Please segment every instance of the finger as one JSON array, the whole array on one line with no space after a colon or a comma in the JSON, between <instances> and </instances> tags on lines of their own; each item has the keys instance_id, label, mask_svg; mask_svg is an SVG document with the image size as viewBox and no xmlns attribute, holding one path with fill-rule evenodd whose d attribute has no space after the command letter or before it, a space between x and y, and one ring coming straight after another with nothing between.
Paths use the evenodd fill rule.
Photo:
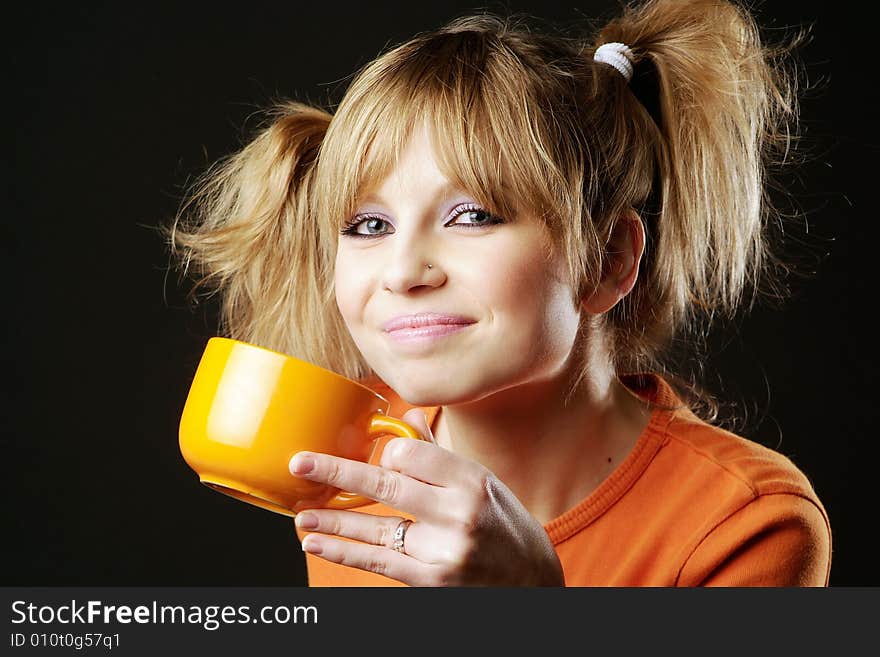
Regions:
<instances>
[{"instance_id":1,"label":"finger","mask_svg":"<svg viewBox=\"0 0 880 657\"><path fill-rule=\"evenodd\" d=\"M313 481L325 483L337 488L367 497L409 514L426 519L437 519L446 506L447 496L444 490L387 468L321 453L309 452L299 452L290 460L289 467L291 474ZM422 442L406 439L410 442Z\"/></svg>"},{"instance_id":2,"label":"finger","mask_svg":"<svg viewBox=\"0 0 880 657\"><path fill-rule=\"evenodd\" d=\"M384 547L347 541L320 534L308 534L302 540L302 548L305 552L318 556L329 561L385 576L412 586L438 586L446 584L442 581L443 569L439 566L423 563L412 557Z\"/></svg>"},{"instance_id":3,"label":"finger","mask_svg":"<svg viewBox=\"0 0 880 657\"><path fill-rule=\"evenodd\" d=\"M395 438L386 443L380 461L383 467L405 474L417 480L440 487L447 488L470 486L481 486L486 473L485 467L474 461L460 456L435 444L404 438Z\"/></svg>"},{"instance_id":4,"label":"finger","mask_svg":"<svg viewBox=\"0 0 880 657\"><path fill-rule=\"evenodd\" d=\"M428 423L426 413L418 408L413 408L406 412L401 419L414 428L417 429L421 436L428 442L436 444L436 440Z\"/></svg>"},{"instance_id":5,"label":"finger","mask_svg":"<svg viewBox=\"0 0 880 657\"><path fill-rule=\"evenodd\" d=\"M393 545L395 531L402 520L400 516L381 516L355 511L310 509L297 514L295 521L296 526L306 531L339 536L379 546L389 547Z\"/></svg>"},{"instance_id":6,"label":"finger","mask_svg":"<svg viewBox=\"0 0 880 657\"><path fill-rule=\"evenodd\" d=\"M296 526L304 531L336 536L384 547L393 547L396 531L402 520L401 516L379 516L372 514L354 511L319 509L310 509L297 514L295 521ZM408 526L404 540L404 553L424 563L437 564L454 562L457 555L461 554L464 548L454 537L425 521L415 521Z\"/></svg>"}]
</instances>

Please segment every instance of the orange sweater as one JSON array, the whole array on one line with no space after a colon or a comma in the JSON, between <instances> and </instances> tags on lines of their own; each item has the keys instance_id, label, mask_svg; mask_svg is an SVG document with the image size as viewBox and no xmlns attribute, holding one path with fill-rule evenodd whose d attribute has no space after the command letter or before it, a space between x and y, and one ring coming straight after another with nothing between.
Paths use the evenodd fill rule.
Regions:
<instances>
[{"instance_id":1,"label":"orange sweater","mask_svg":"<svg viewBox=\"0 0 880 657\"><path fill-rule=\"evenodd\" d=\"M789 459L772 450L705 423L686 410L664 379L652 374L650 387L633 390L639 395L673 411L656 408L634 448L614 472L584 500L544 526L561 560L567 586L828 586L831 556L831 534L827 514L808 480ZM379 575L335 564L306 554L309 586L393 586L402 584ZM370 386L392 402L390 414L399 417L410 407L384 384L374 385ZM357 510L380 515L403 515L381 504L373 504ZM441 407L424 408L432 428ZM626 377L623 382L632 387L638 379Z\"/></svg>"}]
</instances>

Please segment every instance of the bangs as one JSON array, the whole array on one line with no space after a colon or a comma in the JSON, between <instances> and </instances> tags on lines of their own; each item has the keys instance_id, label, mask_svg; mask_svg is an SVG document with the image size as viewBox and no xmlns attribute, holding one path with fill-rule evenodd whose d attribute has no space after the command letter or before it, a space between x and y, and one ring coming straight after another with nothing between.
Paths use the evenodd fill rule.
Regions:
<instances>
[{"instance_id":1,"label":"bangs","mask_svg":"<svg viewBox=\"0 0 880 657\"><path fill-rule=\"evenodd\" d=\"M413 132L423 124L428 128L438 166L451 183L470 195L491 213L510 218L526 212L542 220L553 231L553 218L570 209L568 178L557 166L560 125L554 121L555 136L540 109L548 103L538 92L542 84L501 42L497 35L471 31L434 34L411 41L379 58L355 79L336 113L323 144L318 169L322 221L337 232L355 210L359 198L381 184L397 166Z\"/></svg>"}]
</instances>

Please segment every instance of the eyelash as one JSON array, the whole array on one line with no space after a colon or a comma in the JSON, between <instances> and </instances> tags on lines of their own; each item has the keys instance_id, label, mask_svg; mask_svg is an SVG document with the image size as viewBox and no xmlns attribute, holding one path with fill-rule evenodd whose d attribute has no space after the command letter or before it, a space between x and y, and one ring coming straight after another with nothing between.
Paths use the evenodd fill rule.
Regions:
<instances>
[{"instance_id":1,"label":"eyelash","mask_svg":"<svg viewBox=\"0 0 880 657\"><path fill-rule=\"evenodd\" d=\"M484 228L484 227L506 223L505 220L492 214L476 205L472 204L466 204L457 208L450 220L453 221L465 214L473 212L485 214L490 220L487 224L454 224L471 229ZM381 237L387 233L371 234L356 233L356 229L363 222L373 219L388 223L385 219L374 215L361 215L348 220L340 231L341 234L358 238L368 238L366 239Z\"/></svg>"}]
</instances>

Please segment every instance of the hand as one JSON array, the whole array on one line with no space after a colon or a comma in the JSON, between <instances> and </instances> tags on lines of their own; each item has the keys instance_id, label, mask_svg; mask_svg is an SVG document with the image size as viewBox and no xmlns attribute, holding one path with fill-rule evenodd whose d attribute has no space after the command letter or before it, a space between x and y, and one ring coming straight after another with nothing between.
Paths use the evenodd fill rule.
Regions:
<instances>
[{"instance_id":1,"label":"hand","mask_svg":"<svg viewBox=\"0 0 880 657\"><path fill-rule=\"evenodd\" d=\"M406 532L403 553L392 549L393 535L402 517L382 517L355 511L314 509L297 513L297 526L311 533L303 538L303 549L330 561L381 574L414 586L458 586L477 585L500 586L564 586L562 567L547 534L539 522L531 516L511 491L486 468L436 445L421 409L412 409L401 418L419 430L428 442L402 438L393 439L385 446L379 466L312 452L299 452L289 462L292 474L361 494L416 518ZM335 537L353 538L356 542L341 540Z\"/></svg>"}]
</instances>

